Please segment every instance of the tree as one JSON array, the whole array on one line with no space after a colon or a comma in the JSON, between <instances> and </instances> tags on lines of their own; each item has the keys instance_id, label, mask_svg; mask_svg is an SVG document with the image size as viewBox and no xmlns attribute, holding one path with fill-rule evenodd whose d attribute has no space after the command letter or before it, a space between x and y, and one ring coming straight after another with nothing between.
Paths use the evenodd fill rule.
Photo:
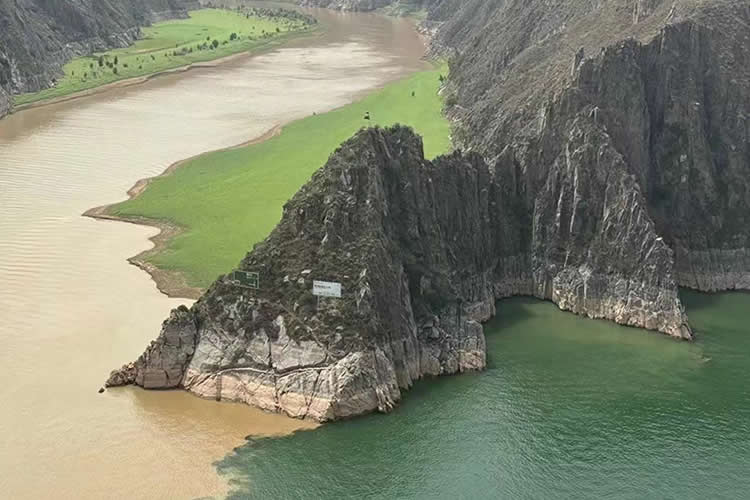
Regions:
<instances>
[{"instance_id":1,"label":"tree","mask_svg":"<svg viewBox=\"0 0 750 500\"><path fill-rule=\"evenodd\" d=\"M214 49L218 47L220 43L217 39L215 39L212 41L212 45Z\"/></svg>"},{"instance_id":2,"label":"tree","mask_svg":"<svg viewBox=\"0 0 750 500\"><path fill-rule=\"evenodd\" d=\"M104 65L104 57L99 55L98 62L99 67L103 67Z\"/></svg>"},{"instance_id":3,"label":"tree","mask_svg":"<svg viewBox=\"0 0 750 500\"><path fill-rule=\"evenodd\" d=\"M119 62L118 57L119 56L115 56L114 60L114 64L115 66L118 65Z\"/></svg>"},{"instance_id":4,"label":"tree","mask_svg":"<svg viewBox=\"0 0 750 500\"><path fill-rule=\"evenodd\" d=\"M230 41L233 41L237 39L238 37L237 33L233 32L230 36Z\"/></svg>"},{"instance_id":5,"label":"tree","mask_svg":"<svg viewBox=\"0 0 750 500\"><path fill-rule=\"evenodd\" d=\"M118 69L119 68L115 67L113 69L113 74L117 75L118 73Z\"/></svg>"}]
</instances>

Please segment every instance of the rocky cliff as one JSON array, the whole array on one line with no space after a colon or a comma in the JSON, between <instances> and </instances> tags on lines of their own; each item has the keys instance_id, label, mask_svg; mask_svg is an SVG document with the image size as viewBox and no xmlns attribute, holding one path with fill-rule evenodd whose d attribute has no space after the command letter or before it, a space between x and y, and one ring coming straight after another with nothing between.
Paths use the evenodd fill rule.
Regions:
<instances>
[{"instance_id":1,"label":"rocky cliff","mask_svg":"<svg viewBox=\"0 0 750 500\"><path fill-rule=\"evenodd\" d=\"M147 388L182 387L202 396L239 401L298 417L331 420L375 410L388 411L400 398L401 391L425 374L437 375L484 368L486 359L481 323L494 313L495 226L503 226L491 216L494 206L489 168L476 156L454 156L425 162L420 139L409 129L365 130L343 145L303 189L285 206L282 221L267 239L255 247L239 266L243 270L259 273L260 290L239 287L228 277L221 277L191 309L177 309L164 324L161 335L135 363L113 373L107 385L134 383ZM314 278L342 282L343 298L314 298L311 291Z\"/></svg>"},{"instance_id":2,"label":"rocky cliff","mask_svg":"<svg viewBox=\"0 0 750 500\"><path fill-rule=\"evenodd\" d=\"M482 369L486 364L485 341L481 323L494 316L496 298L521 294L550 299L566 309L627 324L656 329L682 338L691 335L677 295L670 250L656 232L634 177L626 171L624 161L600 130L583 122L571 133L569 163L559 165L557 180L549 182L545 197L530 221L507 176L489 167L479 155L457 153L426 162L420 138L406 128L364 130L344 144L285 207L279 226L242 261L240 270L259 273L260 290L239 287L230 277L221 277L191 309L180 308L165 322L160 336L136 362L112 373L107 385L137 384L147 388L182 387L204 397L241 401L269 410L325 421L392 407L412 382L422 377ZM575 220L559 220L555 203L575 184L581 198L606 193ZM315 298L311 292L313 279L341 282L343 298ZM556 265L564 256L568 265Z\"/></svg>"},{"instance_id":3,"label":"rocky cliff","mask_svg":"<svg viewBox=\"0 0 750 500\"><path fill-rule=\"evenodd\" d=\"M659 331L683 340L694 337L677 292L680 285L708 291L750 287L747 217L750 199L750 5L737 1L608 0L599 2L479 0L458 4L447 0L436 6L456 12L439 29L434 43L451 54L451 76L446 90L456 143L465 151L425 162L418 137L405 128L363 131L343 145L287 205L280 225L241 262L240 269L260 273L261 290L244 289L222 276L190 310L179 309L165 322L161 335L136 362L112 373L109 385L133 383L151 388L183 387L203 396L237 400L294 416L330 420L374 410L387 411L416 378L484 368L486 351L480 323L494 315L496 298L524 294L550 300L566 311ZM343 298L315 300L310 291L312 278L342 282Z\"/></svg>"},{"instance_id":4,"label":"rocky cliff","mask_svg":"<svg viewBox=\"0 0 750 500\"><path fill-rule=\"evenodd\" d=\"M63 65L73 57L101 50L129 45L138 37L140 27L158 20L186 16L188 8L196 8L199 2L191 0L73 0L57 1L35 0L0 0L0 117L7 108L7 96L17 93L38 91L53 85Z\"/></svg>"},{"instance_id":5,"label":"rocky cliff","mask_svg":"<svg viewBox=\"0 0 750 500\"><path fill-rule=\"evenodd\" d=\"M622 159L627 172L633 175L647 204L645 208L660 235L675 254L675 280L683 286L709 291L750 288L750 263L748 259L750 200L750 124L750 4L729 0L715 2L642 0L629 2L609 0L591 9L587 2L562 2L558 9L546 2L470 2L443 26L438 35L440 45L454 47L451 86L456 104L450 112L457 122L455 137L465 148L479 152L500 169L514 169L529 210L545 196L551 179L559 178L560 160L569 156L571 134L579 125L599 129ZM572 202L559 205L561 219L572 219L581 208L573 194Z\"/></svg>"}]
</instances>

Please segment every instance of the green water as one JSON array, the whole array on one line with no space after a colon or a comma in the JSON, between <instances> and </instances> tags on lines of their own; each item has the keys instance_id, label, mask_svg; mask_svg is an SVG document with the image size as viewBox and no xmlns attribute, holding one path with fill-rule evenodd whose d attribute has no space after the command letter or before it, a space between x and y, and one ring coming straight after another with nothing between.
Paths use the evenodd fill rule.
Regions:
<instances>
[{"instance_id":1,"label":"green water","mask_svg":"<svg viewBox=\"0 0 750 500\"><path fill-rule=\"evenodd\" d=\"M486 327L489 366L487 372L424 381L408 392L401 406L390 415L373 415L279 438L250 441L219 463L219 471L234 478L234 498L584 498L685 499L750 498L750 393L747 376L750 358L750 294L703 295L686 292L684 298L691 321L701 338L692 344L674 341L664 336L559 312L553 304L517 298L498 303L498 317Z\"/></svg>"}]
</instances>

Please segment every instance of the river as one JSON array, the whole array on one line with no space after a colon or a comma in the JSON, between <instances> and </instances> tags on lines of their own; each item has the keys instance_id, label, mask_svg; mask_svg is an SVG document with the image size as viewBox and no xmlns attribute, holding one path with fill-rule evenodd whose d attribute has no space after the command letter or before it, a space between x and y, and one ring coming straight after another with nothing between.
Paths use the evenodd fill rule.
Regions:
<instances>
[{"instance_id":1,"label":"river","mask_svg":"<svg viewBox=\"0 0 750 500\"><path fill-rule=\"evenodd\" d=\"M0 490L4 498L187 498L225 493L228 484L212 465L251 434L256 436L284 434L313 425L257 411L245 406L204 401L182 392L148 392L130 388L97 393L111 369L136 358L156 335L170 309L187 301L161 295L147 274L125 262L127 258L149 247L155 229L120 223L98 221L80 216L86 209L124 199L126 191L140 178L157 175L175 161L203 152L241 143L279 124L345 104L383 84L423 67L424 46L410 21L369 14L344 14L323 10L309 10L328 28L322 36L297 40L270 52L253 57L241 57L219 66L156 78L142 85L117 89L80 99L19 112L0 121L0 362L6 374L0 389L0 436Z\"/></svg>"},{"instance_id":2,"label":"river","mask_svg":"<svg viewBox=\"0 0 750 500\"><path fill-rule=\"evenodd\" d=\"M743 499L750 490L750 393L747 370L750 365L750 293L705 295L685 292L684 298L691 321L699 336L697 343L678 342L662 335L560 312L554 304L519 298L499 302L497 317L485 327L488 346L488 368L485 372L420 381L392 414L369 416L275 439L256 439L227 456L218 468L237 479L232 497L266 499L318 498L531 499Z\"/></svg>"}]
</instances>

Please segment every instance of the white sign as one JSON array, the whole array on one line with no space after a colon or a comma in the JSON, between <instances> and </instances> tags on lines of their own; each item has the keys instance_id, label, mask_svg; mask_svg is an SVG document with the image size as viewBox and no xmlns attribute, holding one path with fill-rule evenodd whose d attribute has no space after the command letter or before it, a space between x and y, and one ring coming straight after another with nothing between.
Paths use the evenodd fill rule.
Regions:
<instances>
[{"instance_id":1,"label":"white sign","mask_svg":"<svg viewBox=\"0 0 750 500\"><path fill-rule=\"evenodd\" d=\"M341 283L321 281L313 280L313 295L318 296L328 297L332 297L341 298Z\"/></svg>"}]
</instances>

